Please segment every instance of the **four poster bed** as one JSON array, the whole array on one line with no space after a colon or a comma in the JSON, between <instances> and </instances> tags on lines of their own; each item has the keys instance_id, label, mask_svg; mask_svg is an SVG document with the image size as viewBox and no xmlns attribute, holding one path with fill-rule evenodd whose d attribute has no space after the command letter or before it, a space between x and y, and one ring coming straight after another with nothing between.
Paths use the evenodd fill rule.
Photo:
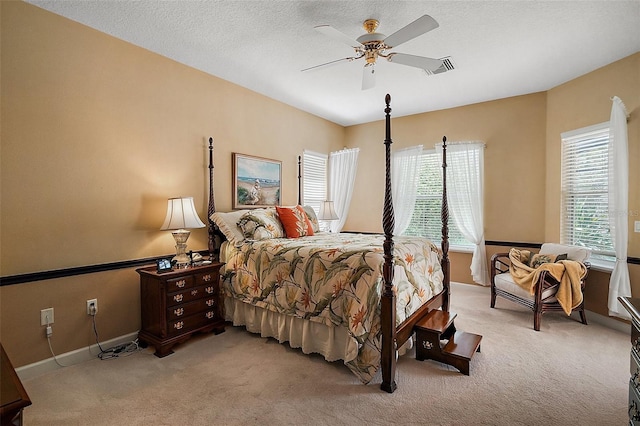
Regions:
<instances>
[{"instance_id":1,"label":"four poster bed","mask_svg":"<svg viewBox=\"0 0 640 426\"><path fill-rule=\"evenodd\" d=\"M313 212L306 208L306 218L300 218L301 207L283 208L259 209L224 213L216 212L213 194L213 146L210 138L209 252L226 264L221 268L225 318L234 324L300 348L306 353L321 353L328 361L341 360L366 384L382 369L382 390L392 392L396 389L395 372L398 349L406 343L411 346L411 338L417 326L436 313L448 316L449 304L448 208L446 194L446 172L443 177L441 251L429 241L419 237L393 237L394 219L391 191L391 152L390 95L385 97L386 131L385 141L386 165L383 222L384 235L338 234L312 232L315 219ZM282 218L290 212L299 219L296 230L284 226L284 234L279 228L278 217ZM446 171L446 138L443 138L443 167ZM452 319L444 325L453 333ZM301 231L297 238L290 238L293 231ZM226 240L220 244L221 233Z\"/></svg>"}]
</instances>

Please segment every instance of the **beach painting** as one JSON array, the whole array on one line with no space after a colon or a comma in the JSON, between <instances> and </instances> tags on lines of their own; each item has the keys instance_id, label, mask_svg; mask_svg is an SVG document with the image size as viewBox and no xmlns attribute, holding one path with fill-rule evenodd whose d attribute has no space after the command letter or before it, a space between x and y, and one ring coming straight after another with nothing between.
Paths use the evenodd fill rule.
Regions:
<instances>
[{"instance_id":1,"label":"beach painting","mask_svg":"<svg viewBox=\"0 0 640 426\"><path fill-rule=\"evenodd\" d=\"M242 154L236 153L232 153L233 168L233 175L232 179L233 185L233 208L237 209L256 208L280 205L281 201L281 161L274 160Z\"/></svg>"}]
</instances>

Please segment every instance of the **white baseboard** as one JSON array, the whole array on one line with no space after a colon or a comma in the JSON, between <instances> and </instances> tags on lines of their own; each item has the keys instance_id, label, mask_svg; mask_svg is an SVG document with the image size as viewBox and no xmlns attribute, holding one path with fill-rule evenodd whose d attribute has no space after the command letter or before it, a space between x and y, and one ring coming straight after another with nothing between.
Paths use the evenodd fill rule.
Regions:
<instances>
[{"instance_id":1,"label":"white baseboard","mask_svg":"<svg viewBox=\"0 0 640 426\"><path fill-rule=\"evenodd\" d=\"M57 361L64 366L69 366L90 360L97 357L100 352L98 344L89 346L65 353L56 356ZM16 368L16 372L21 380L26 380L57 369L62 368L57 364L55 359L52 357L47 359ZM138 332L134 332L129 334L117 337L113 339L99 343L105 349L124 344L137 339Z\"/></svg>"}]
</instances>

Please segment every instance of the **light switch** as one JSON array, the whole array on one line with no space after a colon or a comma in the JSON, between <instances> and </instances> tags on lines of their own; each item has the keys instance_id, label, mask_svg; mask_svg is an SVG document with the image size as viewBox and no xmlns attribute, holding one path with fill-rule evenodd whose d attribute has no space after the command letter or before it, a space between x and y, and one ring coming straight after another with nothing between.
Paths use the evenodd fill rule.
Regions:
<instances>
[{"instance_id":1,"label":"light switch","mask_svg":"<svg viewBox=\"0 0 640 426\"><path fill-rule=\"evenodd\" d=\"M640 221L635 221L634 224L634 232L639 233L640 233Z\"/></svg>"}]
</instances>

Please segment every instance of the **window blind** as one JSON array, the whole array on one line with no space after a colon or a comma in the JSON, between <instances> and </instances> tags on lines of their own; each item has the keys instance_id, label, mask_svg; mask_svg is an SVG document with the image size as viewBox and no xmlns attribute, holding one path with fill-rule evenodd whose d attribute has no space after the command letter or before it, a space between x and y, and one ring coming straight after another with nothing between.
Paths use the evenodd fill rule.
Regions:
<instances>
[{"instance_id":1,"label":"window blind","mask_svg":"<svg viewBox=\"0 0 640 426\"><path fill-rule=\"evenodd\" d=\"M441 240L442 230L441 214L442 202L442 167L441 158L435 150L423 151L419 158L418 167L420 176L417 190L415 208L409 226L402 235L419 236L426 237L436 244ZM452 246L472 246L462 235L453 222L449 220L449 241Z\"/></svg>"},{"instance_id":2,"label":"window blind","mask_svg":"<svg viewBox=\"0 0 640 426\"><path fill-rule=\"evenodd\" d=\"M609 260L615 256L610 231L608 215L608 161L609 127L607 122L599 125L593 126L562 134L562 167L561 180L562 198L561 243L587 247L592 249L594 257Z\"/></svg>"},{"instance_id":3,"label":"window blind","mask_svg":"<svg viewBox=\"0 0 640 426\"><path fill-rule=\"evenodd\" d=\"M307 150L304 150L302 159L303 193L303 197L302 204L311 206L315 211L318 215L321 203L326 200L327 174L328 155Z\"/></svg>"}]
</instances>

